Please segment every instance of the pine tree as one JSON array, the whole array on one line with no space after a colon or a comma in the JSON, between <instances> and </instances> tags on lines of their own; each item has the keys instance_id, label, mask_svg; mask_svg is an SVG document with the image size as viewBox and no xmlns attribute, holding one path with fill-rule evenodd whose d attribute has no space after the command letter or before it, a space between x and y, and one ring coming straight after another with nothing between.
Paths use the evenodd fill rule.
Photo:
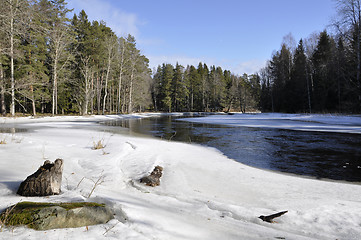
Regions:
<instances>
[{"instance_id":1,"label":"pine tree","mask_svg":"<svg viewBox=\"0 0 361 240\"><path fill-rule=\"evenodd\" d=\"M173 80L172 78L171 87L171 94L172 104L174 111L182 111L186 105L185 101L187 96L187 87L184 78L183 73L185 68L177 63L174 69Z\"/></svg>"},{"instance_id":2,"label":"pine tree","mask_svg":"<svg viewBox=\"0 0 361 240\"><path fill-rule=\"evenodd\" d=\"M289 99L287 109L288 112L305 112L309 106L308 99L309 85L308 81L307 60L304 49L303 44L303 40L301 39L295 51L292 70L291 75L291 80L287 87L287 91L288 95L287 99Z\"/></svg>"},{"instance_id":3,"label":"pine tree","mask_svg":"<svg viewBox=\"0 0 361 240\"><path fill-rule=\"evenodd\" d=\"M313 55L313 64L315 69L314 78L314 105L316 110L321 111L325 110L332 111L336 109L337 103L337 95L336 91L337 87L335 76L335 70L334 66L335 60L334 56L335 44L332 38L328 35L326 31L323 31L320 35L318 44L316 49Z\"/></svg>"},{"instance_id":4,"label":"pine tree","mask_svg":"<svg viewBox=\"0 0 361 240\"><path fill-rule=\"evenodd\" d=\"M209 86L210 88L209 81L209 70L207 65L205 64L199 63L197 70L201 80L201 97L202 105L201 111L208 111L209 109L209 101L210 91Z\"/></svg>"},{"instance_id":5,"label":"pine tree","mask_svg":"<svg viewBox=\"0 0 361 240\"><path fill-rule=\"evenodd\" d=\"M272 82L272 90L274 98L273 99L274 111L278 112L285 111L287 102L288 100L285 94L286 92L286 85L288 81L289 81L291 77L290 73L292 68L292 60L291 62L292 56L290 50L283 44L280 51L276 52L273 56L271 61L269 65Z\"/></svg>"},{"instance_id":6,"label":"pine tree","mask_svg":"<svg viewBox=\"0 0 361 240\"><path fill-rule=\"evenodd\" d=\"M28 31L26 36L22 38L22 42L20 48L23 53L23 58L18 60L20 64L17 76L22 77L18 79L17 88L20 95L31 101L32 114L36 116L36 103L49 99L46 89L49 81L47 65L47 54L48 50L47 45L47 38L43 31L43 19L39 13L38 5L33 5L33 13L32 18L27 27ZM24 111L27 112L26 101L24 101L22 105L24 106Z\"/></svg>"},{"instance_id":7,"label":"pine tree","mask_svg":"<svg viewBox=\"0 0 361 240\"><path fill-rule=\"evenodd\" d=\"M202 82L201 77L199 73L195 67L191 65L187 67L186 76L187 81L189 88L188 93L189 91L188 109L191 111L201 111L202 96L201 91Z\"/></svg>"},{"instance_id":8,"label":"pine tree","mask_svg":"<svg viewBox=\"0 0 361 240\"><path fill-rule=\"evenodd\" d=\"M162 69L162 79L160 91L161 92L163 108L162 109L166 111L171 112L172 110L172 98L171 100L172 89L171 89L174 70L173 66L170 64L163 64Z\"/></svg>"},{"instance_id":9,"label":"pine tree","mask_svg":"<svg viewBox=\"0 0 361 240\"><path fill-rule=\"evenodd\" d=\"M72 23L73 28L76 35L76 41L74 47L74 51L76 50L75 64L73 68L73 77L75 80L73 83L74 98L78 105L80 111L82 115L88 114L89 106L93 92L92 85L92 79L94 68L92 56L92 48L94 45L92 41L91 28L91 24L88 20L87 15L83 9L79 14L79 16L74 15Z\"/></svg>"},{"instance_id":10,"label":"pine tree","mask_svg":"<svg viewBox=\"0 0 361 240\"><path fill-rule=\"evenodd\" d=\"M355 105L354 99L358 97L355 93L351 83L348 78L348 74L350 71L350 65L348 60L347 51L345 48L343 40L340 36L337 45L337 51L336 55L337 63L337 85L338 105L338 109L340 113L353 108L350 106Z\"/></svg>"},{"instance_id":11,"label":"pine tree","mask_svg":"<svg viewBox=\"0 0 361 240\"><path fill-rule=\"evenodd\" d=\"M223 75L224 75L225 90L224 103L224 107L226 107L226 112L229 112L232 107L232 103L234 100L234 99L231 88L232 88L232 79L233 77L230 71L229 70L225 70Z\"/></svg>"}]
</instances>

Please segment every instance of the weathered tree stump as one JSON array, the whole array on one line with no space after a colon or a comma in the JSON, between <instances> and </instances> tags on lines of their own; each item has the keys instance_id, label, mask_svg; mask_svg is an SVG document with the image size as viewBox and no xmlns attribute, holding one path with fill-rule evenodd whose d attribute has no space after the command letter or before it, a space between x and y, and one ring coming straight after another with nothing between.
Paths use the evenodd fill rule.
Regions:
<instances>
[{"instance_id":1,"label":"weathered tree stump","mask_svg":"<svg viewBox=\"0 0 361 240\"><path fill-rule=\"evenodd\" d=\"M140 179L140 182L145 184L145 185L153 187L161 185L160 184L160 179L162 175L163 168L160 166L156 166L152 172L149 176L146 176Z\"/></svg>"},{"instance_id":2,"label":"weathered tree stump","mask_svg":"<svg viewBox=\"0 0 361 240\"><path fill-rule=\"evenodd\" d=\"M44 196L55 195L60 194L61 190L62 175L63 167L63 159L57 159L53 164L48 160L44 162L44 165L39 168L35 173L27 177L26 180L21 183L19 188L17 194L24 196Z\"/></svg>"}]
</instances>

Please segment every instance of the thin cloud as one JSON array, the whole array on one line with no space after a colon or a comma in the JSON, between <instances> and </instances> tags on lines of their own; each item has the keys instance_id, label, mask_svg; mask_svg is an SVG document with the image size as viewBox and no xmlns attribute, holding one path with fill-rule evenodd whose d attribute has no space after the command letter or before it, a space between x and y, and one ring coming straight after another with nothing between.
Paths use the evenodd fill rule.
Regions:
<instances>
[{"instance_id":1,"label":"thin cloud","mask_svg":"<svg viewBox=\"0 0 361 240\"><path fill-rule=\"evenodd\" d=\"M267 60L254 59L252 60L236 63L236 65L230 69L232 72L237 74L240 75L245 74L243 73L250 74L254 74L260 71L261 69L262 68L266 66L266 64Z\"/></svg>"},{"instance_id":2,"label":"thin cloud","mask_svg":"<svg viewBox=\"0 0 361 240\"><path fill-rule=\"evenodd\" d=\"M116 8L109 3L103 0L73 0L68 2L69 8L75 8L75 12L77 15L80 10L84 9L87 14L90 21L96 20L98 21L102 20L106 22L106 25L112 29L116 34L120 36L124 36L130 34L136 37L139 36L139 32L138 25L142 23L138 19L137 15L133 13L129 13Z\"/></svg>"}]
</instances>

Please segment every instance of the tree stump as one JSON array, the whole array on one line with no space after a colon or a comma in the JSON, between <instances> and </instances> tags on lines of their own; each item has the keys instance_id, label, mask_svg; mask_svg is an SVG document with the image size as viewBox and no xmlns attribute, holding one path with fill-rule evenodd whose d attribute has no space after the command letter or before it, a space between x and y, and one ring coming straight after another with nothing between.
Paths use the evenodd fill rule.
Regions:
<instances>
[{"instance_id":1,"label":"tree stump","mask_svg":"<svg viewBox=\"0 0 361 240\"><path fill-rule=\"evenodd\" d=\"M63 159L57 159L53 164L48 160L44 162L44 165L39 168L35 173L27 177L26 180L21 183L19 188L17 194L24 196L44 196L55 195L60 194L61 190L62 175L63 167Z\"/></svg>"},{"instance_id":2,"label":"tree stump","mask_svg":"<svg viewBox=\"0 0 361 240\"><path fill-rule=\"evenodd\" d=\"M140 182L145 184L145 185L153 187L161 185L160 184L160 179L162 175L163 168L160 166L156 166L152 172L149 176L146 176L140 179Z\"/></svg>"}]
</instances>

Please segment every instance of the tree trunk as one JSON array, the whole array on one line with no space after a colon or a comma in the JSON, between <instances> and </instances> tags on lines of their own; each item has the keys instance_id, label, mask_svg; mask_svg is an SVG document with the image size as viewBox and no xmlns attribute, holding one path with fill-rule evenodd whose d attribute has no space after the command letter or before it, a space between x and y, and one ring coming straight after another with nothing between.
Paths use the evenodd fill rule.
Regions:
<instances>
[{"instance_id":1,"label":"tree trunk","mask_svg":"<svg viewBox=\"0 0 361 240\"><path fill-rule=\"evenodd\" d=\"M117 113L121 113L122 112L121 105L121 99L122 83L122 69L121 67L119 76L118 91L118 96L117 109Z\"/></svg>"},{"instance_id":2,"label":"tree trunk","mask_svg":"<svg viewBox=\"0 0 361 240\"><path fill-rule=\"evenodd\" d=\"M130 78L130 83L129 94L129 98L128 113L132 113L133 110L131 109L133 108L132 103L133 105L132 100L133 84L134 73L134 69L133 67L132 72Z\"/></svg>"},{"instance_id":3,"label":"tree trunk","mask_svg":"<svg viewBox=\"0 0 361 240\"><path fill-rule=\"evenodd\" d=\"M83 107L82 111L83 109L82 115L87 115L88 113L89 97L89 89L88 76L86 75L88 75L86 72L85 79L85 93Z\"/></svg>"},{"instance_id":4,"label":"tree trunk","mask_svg":"<svg viewBox=\"0 0 361 240\"><path fill-rule=\"evenodd\" d=\"M91 78L91 94L92 92L91 97L91 102L90 100L91 104L90 109L92 115L94 112L94 96L95 98L94 93L94 74L92 71Z\"/></svg>"},{"instance_id":5,"label":"tree trunk","mask_svg":"<svg viewBox=\"0 0 361 240\"><path fill-rule=\"evenodd\" d=\"M97 74L96 81L96 88L97 92L96 93L97 97L96 101L97 99L97 114L101 113L100 112L101 107L100 105L101 97L100 99L101 95L101 83L100 79L99 74Z\"/></svg>"},{"instance_id":6,"label":"tree trunk","mask_svg":"<svg viewBox=\"0 0 361 240\"><path fill-rule=\"evenodd\" d=\"M2 116L5 116L6 114L5 97L5 85L4 74L1 62L0 64L0 108Z\"/></svg>"},{"instance_id":7,"label":"tree trunk","mask_svg":"<svg viewBox=\"0 0 361 240\"><path fill-rule=\"evenodd\" d=\"M357 49L356 47L357 55L357 73L356 80L358 97L359 105L359 111L361 111L361 84L360 80L361 64L361 52L360 54L361 46L361 27L360 18L361 16L359 12L359 17L357 25Z\"/></svg>"},{"instance_id":8,"label":"tree trunk","mask_svg":"<svg viewBox=\"0 0 361 240\"><path fill-rule=\"evenodd\" d=\"M53 81L52 98L52 114L53 116L57 114L57 71L58 57L58 53L56 49L55 54L53 70Z\"/></svg>"},{"instance_id":9,"label":"tree trunk","mask_svg":"<svg viewBox=\"0 0 361 240\"><path fill-rule=\"evenodd\" d=\"M33 87L31 84L30 88L31 94L31 98L32 106L33 116L36 116L36 108L35 99Z\"/></svg>"},{"instance_id":10,"label":"tree trunk","mask_svg":"<svg viewBox=\"0 0 361 240\"><path fill-rule=\"evenodd\" d=\"M14 70L14 12L12 4L12 1L10 1L10 10L11 14L10 25L10 55L11 61L10 65L11 71L11 99L10 112L13 117L15 116L15 89Z\"/></svg>"},{"instance_id":11,"label":"tree trunk","mask_svg":"<svg viewBox=\"0 0 361 240\"><path fill-rule=\"evenodd\" d=\"M108 80L110 71L110 67L111 59L110 52L108 58L107 70L105 80L105 91L103 101L103 108L102 112L103 116L105 114L106 104L106 100L108 93Z\"/></svg>"},{"instance_id":12,"label":"tree trunk","mask_svg":"<svg viewBox=\"0 0 361 240\"><path fill-rule=\"evenodd\" d=\"M195 110L194 109L194 94L192 90L191 97L191 111Z\"/></svg>"},{"instance_id":13,"label":"tree trunk","mask_svg":"<svg viewBox=\"0 0 361 240\"><path fill-rule=\"evenodd\" d=\"M90 98L91 91L90 86L91 88L90 79L90 71L89 60L90 58L88 57L87 59L83 59L83 63L84 65L82 71L85 83L84 90L84 99L82 109L82 115L87 115L88 113L88 109Z\"/></svg>"},{"instance_id":14,"label":"tree trunk","mask_svg":"<svg viewBox=\"0 0 361 240\"><path fill-rule=\"evenodd\" d=\"M310 115L312 113L311 102L311 97L310 88L309 77L308 72L307 65L305 65L306 82L307 91L308 105Z\"/></svg>"},{"instance_id":15,"label":"tree trunk","mask_svg":"<svg viewBox=\"0 0 361 240\"><path fill-rule=\"evenodd\" d=\"M123 40L121 43L121 56L119 70L119 75L118 92L118 98L117 109L117 113L123 112L122 111L121 105L121 101L122 83L122 79L124 63L125 46L125 42Z\"/></svg>"},{"instance_id":16,"label":"tree trunk","mask_svg":"<svg viewBox=\"0 0 361 240\"><path fill-rule=\"evenodd\" d=\"M202 80L202 108L204 112L205 110L205 77L203 77Z\"/></svg>"}]
</instances>

